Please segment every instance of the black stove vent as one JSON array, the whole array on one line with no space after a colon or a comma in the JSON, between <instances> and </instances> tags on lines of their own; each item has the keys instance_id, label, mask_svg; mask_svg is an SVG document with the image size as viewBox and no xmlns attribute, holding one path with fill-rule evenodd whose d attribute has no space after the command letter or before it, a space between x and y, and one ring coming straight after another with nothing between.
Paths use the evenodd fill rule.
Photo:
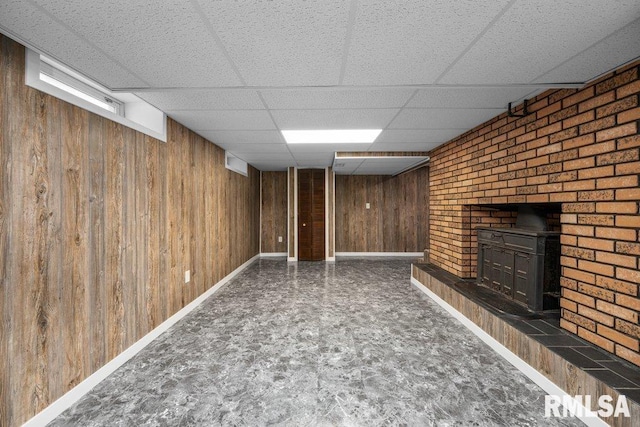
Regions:
<instances>
[{"instance_id":1,"label":"black stove vent","mask_svg":"<svg viewBox=\"0 0 640 427\"><path fill-rule=\"evenodd\" d=\"M538 231L548 231L548 228L546 212L542 209L527 205L518 205L518 212L515 225L516 228Z\"/></svg>"}]
</instances>

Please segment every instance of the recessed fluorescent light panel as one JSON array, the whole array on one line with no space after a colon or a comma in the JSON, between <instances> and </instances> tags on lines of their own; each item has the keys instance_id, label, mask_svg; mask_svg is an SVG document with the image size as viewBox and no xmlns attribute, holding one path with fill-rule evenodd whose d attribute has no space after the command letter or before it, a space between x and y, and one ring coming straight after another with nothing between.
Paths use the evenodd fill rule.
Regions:
<instances>
[{"instance_id":1,"label":"recessed fluorescent light panel","mask_svg":"<svg viewBox=\"0 0 640 427\"><path fill-rule=\"evenodd\" d=\"M283 136L288 144L299 144L348 143L373 143L383 129L343 129L341 130L282 130Z\"/></svg>"},{"instance_id":2,"label":"recessed fluorescent light panel","mask_svg":"<svg viewBox=\"0 0 640 427\"><path fill-rule=\"evenodd\" d=\"M54 86L75 96L91 103L112 113L117 114L118 112L117 108L113 105L111 105L105 101L104 102L96 97L92 96L73 87L48 75L41 72L40 75L40 79L45 82Z\"/></svg>"}]
</instances>

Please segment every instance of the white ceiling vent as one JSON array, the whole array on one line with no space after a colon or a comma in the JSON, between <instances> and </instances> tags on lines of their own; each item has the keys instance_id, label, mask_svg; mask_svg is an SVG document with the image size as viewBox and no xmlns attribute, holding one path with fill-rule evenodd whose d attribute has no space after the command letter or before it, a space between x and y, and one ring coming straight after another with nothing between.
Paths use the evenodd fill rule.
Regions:
<instances>
[{"instance_id":1,"label":"white ceiling vent","mask_svg":"<svg viewBox=\"0 0 640 427\"><path fill-rule=\"evenodd\" d=\"M230 153L225 151L225 167L230 170L245 176L248 176L248 166L247 162L237 157Z\"/></svg>"}]
</instances>

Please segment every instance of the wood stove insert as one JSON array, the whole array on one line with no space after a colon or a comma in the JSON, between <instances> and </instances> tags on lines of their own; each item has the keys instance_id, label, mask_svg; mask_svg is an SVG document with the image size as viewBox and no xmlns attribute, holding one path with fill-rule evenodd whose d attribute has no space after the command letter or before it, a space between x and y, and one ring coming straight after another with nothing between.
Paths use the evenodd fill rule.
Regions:
<instances>
[{"instance_id":1,"label":"wood stove insert","mask_svg":"<svg viewBox=\"0 0 640 427\"><path fill-rule=\"evenodd\" d=\"M519 209L515 228L477 227L478 243L478 284L495 290L534 311L552 310L559 308L560 287L560 232L546 230L546 220L541 219L541 213L528 207L523 207Z\"/></svg>"}]
</instances>

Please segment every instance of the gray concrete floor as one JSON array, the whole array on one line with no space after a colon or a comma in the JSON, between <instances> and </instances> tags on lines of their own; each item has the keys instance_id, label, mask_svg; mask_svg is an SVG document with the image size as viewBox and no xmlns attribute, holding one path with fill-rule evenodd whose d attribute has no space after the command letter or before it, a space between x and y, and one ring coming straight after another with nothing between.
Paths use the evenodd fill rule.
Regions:
<instances>
[{"instance_id":1,"label":"gray concrete floor","mask_svg":"<svg viewBox=\"0 0 640 427\"><path fill-rule=\"evenodd\" d=\"M339 260L334 264L301 262L293 265L283 260L262 260L256 262L95 388L49 425L116 426L242 425L347 426L404 425L427 426L479 426L582 425L578 420L544 418L544 392L410 283L410 261L394 259L365 259Z\"/></svg>"}]
</instances>

